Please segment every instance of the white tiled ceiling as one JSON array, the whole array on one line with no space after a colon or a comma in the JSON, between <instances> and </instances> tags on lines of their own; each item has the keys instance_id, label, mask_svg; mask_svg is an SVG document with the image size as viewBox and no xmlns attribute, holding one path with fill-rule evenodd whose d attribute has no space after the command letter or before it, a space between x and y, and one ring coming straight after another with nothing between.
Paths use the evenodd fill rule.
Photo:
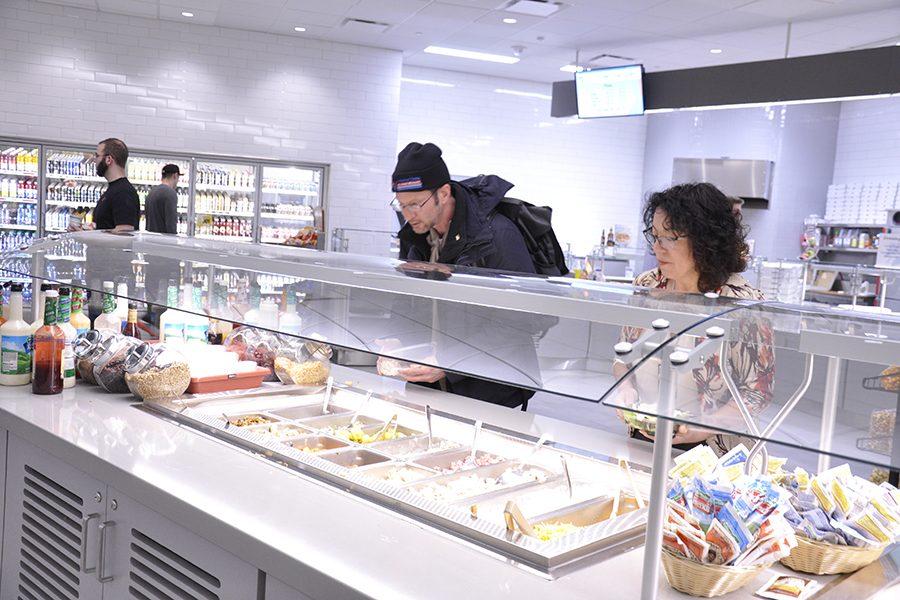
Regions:
<instances>
[{"instance_id":1,"label":"white tiled ceiling","mask_svg":"<svg viewBox=\"0 0 900 600\"><path fill-rule=\"evenodd\" d=\"M323 39L402 50L407 64L540 81L552 81L567 77L558 68L574 60L577 51L582 61L603 54L623 56L644 64L648 71L695 67L784 57L787 28L791 21L790 56L797 56L900 43L900 0L561 0L558 12L546 18L508 12L510 0L48 0L54 3L123 14ZM524 47L519 64L503 65L426 54L421 51L430 44L512 55L514 46ZM385 23L390 27L348 27L342 24L349 18ZM518 20L513 25L501 22L507 16ZM616 60L604 59L597 64L614 64ZM722 48L721 54L710 54L711 48ZM194 18L182 17L184 11L193 12ZM294 26L307 28L303 33L294 32Z\"/></svg>"}]
</instances>

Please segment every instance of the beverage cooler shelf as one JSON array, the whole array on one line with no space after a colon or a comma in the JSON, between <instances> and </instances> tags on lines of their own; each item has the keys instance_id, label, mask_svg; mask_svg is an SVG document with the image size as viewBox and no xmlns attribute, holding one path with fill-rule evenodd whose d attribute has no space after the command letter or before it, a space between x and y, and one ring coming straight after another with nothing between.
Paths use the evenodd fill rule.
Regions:
<instances>
[{"instance_id":1,"label":"beverage cooler shelf","mask_svg":"<svg viewBox=\"0 0 900 600\"><path fill-rule=\"evenodd\" d=\"M0 229L16 230L31 231L36 231L37 228L36 225L16 224L0 224Z\"/></svg>"},{"instance_id":2,"label":"beverage cooler shelf","mask_svg":"<svg viewBox=\"0 0 900 600\"><path fill-rule=\"evenodd\" d=\"M0 202L6 202L28 204L36 204L38 200L34 199L13 197L0 197Z\"/></svg>"},{"instance_id":3,"label":"beverage cooler shelf","mask_svg":"<svg viewBox=\"0 0 900 600\"><path fill-rule=\"evenodd\" d=\"M72 181L89 182L107 184L106 178L95 176L78 175L54 174L48 173L46 176L48 179L57 180Z\"/></svg>"},{"instance_id":4,"label":"beverage cooler shelf","mask_svg":"<svg viewBox=\"0 0 900 600\"><path fill-rule=\"evenodd\" d=\"M242 213L223 211L195 210L195 214L200 215L204 215L223 216L241 218L253 218L254 214L252 213Z\"/></svg>"},{"instance_id":5,"label":"beverage cooler shelf","mask_svg":"<svg viewBox=\"0 0 900 600\"><path fill-rule=\"evenodd\" d=\"M59 206L77 208L92 206L96 205L96 201L68 201L52 200L48 200L45 204L52 206Z\"/></svg>"},{"instance_id":6,"label":"beverage cooler shelf","mask_svg":"<svg viewBox=\"0 0 900 600\"><path fill-rule=\"evenodd\" d=\"M8 170L0 170L0 175L8 176L21 177L33 178L38 176L37 172L26 171Z\"/></svg>"},{"instance_id":7,"label":"beverage cooler shelf","mask_svg":"<svg viewBox=\"0 0 900 600\"><path fill-rule=\"evenodd\" d=\"M299 221L310 222L314 221L314 216L310 215L281 214L279 213L261 213L261 218L269 219Z\"/></svg>"},{"instance_id":8,"label":"beverage cooler shelf","mask_svg":"<svg viewBox=\"0 0 900 600\"><path fill-rule=\"evenodd\" d=\"M309 191L289 190L281 189L263 188L262 191L263 194L268 194L289 195L296 196L317 197L319 192L315 191Z\"/></svg>"},{"instance_id":9,"label":"beverage cooler shelf","mask_svg":"<svg viewBox=\"0 0 900 600\"><path fill-rule=\"evenodd\" d=\"M215 184L201 184L199 183L195 185L195 189L205 191L223 191L228 192L251 193L255 192L254 187L239 187Z\"/></svg>"}]
</instances>

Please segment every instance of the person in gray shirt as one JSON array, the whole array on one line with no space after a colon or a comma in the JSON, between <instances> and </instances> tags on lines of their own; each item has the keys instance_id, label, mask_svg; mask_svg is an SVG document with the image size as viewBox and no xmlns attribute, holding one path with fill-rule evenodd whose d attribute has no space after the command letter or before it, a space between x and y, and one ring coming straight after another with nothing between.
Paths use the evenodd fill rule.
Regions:
<instances>
[{"instance_id":1,"label":"person in gray shirt","mask_svg":"<svg viewBox=\"0 0 900 600\"><path fill-rule=\"evenodd\" d=\"M162 183L149 191L145 204L146 230L152 232L172 234L176 234L178 218L177 207L177 185L181 174L178 166L174 164L167 164L162 169Z\"/></svg>"}]
</instances>

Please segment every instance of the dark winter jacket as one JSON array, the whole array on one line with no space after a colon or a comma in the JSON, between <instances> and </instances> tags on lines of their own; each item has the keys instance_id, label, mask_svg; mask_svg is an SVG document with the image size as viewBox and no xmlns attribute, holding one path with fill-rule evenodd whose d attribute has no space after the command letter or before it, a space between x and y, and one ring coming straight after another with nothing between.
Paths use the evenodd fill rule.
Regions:
<instances>
[{"instance_id":1,"label":"dark winter jacket","mask_svg":"<svg viewBox=\"0 0 900 600\"><path fill-rule=\"evenodd\" d=\"M445 264L527 273L535 273L533 262L520 232L514 223L494 210L513 185L493 174L450 184L456 202L453 216L444 246L437 262ZM401 245L401 256L409 260L428 261L431 253L426 234L416 234L407 222L398 233Z\"/></svg>"},{"instance_id":2,"label":"dark winter jacket","mask_svg":"<svg viewBox=\"0 0 900 600\"><path fill-rule=\"evenodd\" d=\"M533 262L520 232L514 223L494 210L513 185L493 174L458 182L451 182L451 189L456 202L452 221L438 263L524 273L535 273ZM533 336L538 334L502 324L506 311L482 308L445 306L440 322L446 323L454 330L467 332L467 340L476 348L488 349L491 359L477 353L462 359L458 357L446 365L438 347L438 363L447 369L467 370L465 363L476 361L483 366L485 360L496 360L497 364L516 365L531 376L539 372ZM447 372L447 391L468 397L512 407L520 406L533 395L532 391ZM416 234L407 223L399 233L401 256L409 260L428 262L431 253L426 234ZM526 378L516 372L497 373L500 379ZM497 337L498 327L505 333Z\"/></svg>"}]
</instances>

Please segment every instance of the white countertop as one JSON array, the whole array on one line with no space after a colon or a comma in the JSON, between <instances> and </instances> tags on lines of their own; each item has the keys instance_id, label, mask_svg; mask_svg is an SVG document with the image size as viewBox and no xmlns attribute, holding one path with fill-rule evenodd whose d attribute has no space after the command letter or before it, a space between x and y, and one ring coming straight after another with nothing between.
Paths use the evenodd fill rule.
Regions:
<instances>
[{"instance_id":1,"label":"white countertop","mask_svg":"<svg viewBox=\"0 0 900 600\"><path fill-rule=\"evenodd\" d=\"M111 395L81 383L59 396L33 396L29 387L0 387L0 426L48 451L73 466L110 485L312 598L330 599L363 597L420 600L426 598L493 598L544 599L552 597L630 600L639 596L642 547L594 562L552 581L472 545L207 436L135 408L130 396ZM403 384L358 371L334 367L336 380L352 380L382 392L393 391L409 400L534 435L550 432L556 441L650 465L649 445L555 420L416 387L406 390ZM770 573L740 593L726 597L748 598ZM670 589L661 576L661 598L684 597ZM602 406L584 403L584 411L611 410Z\"/></svg>"}]
</instances>

